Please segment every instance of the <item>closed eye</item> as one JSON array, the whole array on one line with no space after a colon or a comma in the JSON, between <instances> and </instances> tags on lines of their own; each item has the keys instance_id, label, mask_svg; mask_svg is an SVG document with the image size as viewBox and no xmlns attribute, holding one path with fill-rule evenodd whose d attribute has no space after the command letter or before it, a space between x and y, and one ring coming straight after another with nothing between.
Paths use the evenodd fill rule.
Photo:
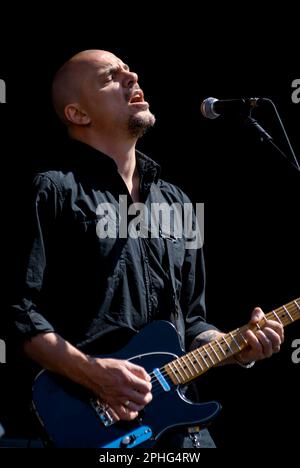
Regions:
<instances>
[{"instance_id":1,"label":"closed eye","mask_svg":"<svg viewBox=\"0 0 300 468\"><path fill-rule=\"evenodd\" d=\"M108 70L106 74L106 78L108 79L112 79L115 78L115 77L117 73L117 72L116 68L112 68Z\"/></svg>"},{"instance_id":2,"label":"closed eye","mask_svg":"<svg viewBox=\"0 0 300 468\"><path fill-rule=\"evenodd\" d=\"M108 82L112 81L116 78L118 74L122 72L123 70L130 71L129 67L126 65L125 65L122 67L119 65L115 66L113 66L109 68L102 74L102 78L105 83Z\"/></svg>"},{"instance_id":3,"label":"closed eye","mask_svg":"<svg viewBox=\"0 0 300 468\"><path fill-rule=\"evenodd\" d=\"M113 66L115 67L111 67L108 71L109 75L113 77L115 77L118 73L122 72L122 68L119 66Z\"/></svg>"}]
</instances>

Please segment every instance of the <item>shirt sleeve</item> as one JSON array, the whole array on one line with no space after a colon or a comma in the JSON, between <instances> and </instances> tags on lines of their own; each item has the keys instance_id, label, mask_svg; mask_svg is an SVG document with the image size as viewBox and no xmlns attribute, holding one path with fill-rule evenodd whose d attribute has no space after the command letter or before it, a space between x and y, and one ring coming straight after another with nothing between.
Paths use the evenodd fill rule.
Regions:
<instances>
[{"instance_id":1,"label":"shirt sleeve","mask_svg":"<svg viewBox=\"0 0 300 468\"><path fill-rule=\"evenodd\" d=\"M43 174L38 174L33 181L33 188L27 223L25 239L22 239L22 252L23 260L19 259L21 264L18 272L13 300L13 304L10 306L9 327L11 338L19 343L32 337L40 333L53 332L54 328L48 321L43 314L42 308L40 304L40 298L43 287L43 281L47 265L47 255L51 237L59 211L62 205L62 199L61 194L57 186L50 178Z\"/></svg>"}]
</instances>

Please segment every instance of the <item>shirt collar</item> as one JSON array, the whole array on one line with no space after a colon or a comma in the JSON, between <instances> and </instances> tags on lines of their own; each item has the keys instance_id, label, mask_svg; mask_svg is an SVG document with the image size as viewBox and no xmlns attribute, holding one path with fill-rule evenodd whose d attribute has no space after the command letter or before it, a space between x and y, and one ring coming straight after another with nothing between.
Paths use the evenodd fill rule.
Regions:
<instances>
[{"instance_id":1,"label":"shirt collar","mask_svg":"<svg viewBox=\"0 0 300 468\"><path fill-rule=\"evenodd\" d=\"M101 167L101 174L105 173L106 176L113 176L117 171L117 163L110 157L89 145L77 140L71 139L71 152L70 157L74 162L74 164L82 170L94 173L94 171L98 172ZM144 181L145 183L150 184L153 182L157 183L160 175L160 166L153 160L138 150L136 150L136 155L137 165L140 176Z\"/></svg>"}]
</instances>

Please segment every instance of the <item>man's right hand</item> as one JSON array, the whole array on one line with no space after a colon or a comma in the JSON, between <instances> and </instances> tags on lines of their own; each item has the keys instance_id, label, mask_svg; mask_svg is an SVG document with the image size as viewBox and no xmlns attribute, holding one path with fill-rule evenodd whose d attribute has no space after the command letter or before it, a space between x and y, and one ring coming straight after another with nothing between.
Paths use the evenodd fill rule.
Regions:
<instances>
[{"instance_id":1,"label":"man's right hand","mask_svg":"<svg viewBox=\"0 0 300 468\"><path fill-rule=\"evenodd\" d=\"M71 344L55 333L44 333L35 336L24 343L24 350L27 356L46 369L59 374L93 391L110 410L111 415L116 421L121 420L133 420L138 416L138 412L142 410L152 399L150 377L143 368L125 360L121 360L106 358L98 358L88 356L76 348Z\"/></svg>"},{"instance_id":2,"label":"man's right hand","mask_svg":"<svg viewBox=\"0 0 300 468\"><path fill-rule=\"evenodd\" d=\"M108 358L96 358L90 357L89 378L92 382L93 390L100 398L101 402L108 406L108 410L115 421L122 420L133 420L138 416L138 412L142 410L152 399L151 388L151 378L143 368L125 360L120 360Z\"/></svg>"}]
</instances>

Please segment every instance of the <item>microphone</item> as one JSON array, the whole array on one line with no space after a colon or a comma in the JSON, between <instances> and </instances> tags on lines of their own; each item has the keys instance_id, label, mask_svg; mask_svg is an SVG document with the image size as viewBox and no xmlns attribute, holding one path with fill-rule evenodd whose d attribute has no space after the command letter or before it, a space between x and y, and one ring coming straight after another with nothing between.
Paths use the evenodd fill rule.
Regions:
<instances>
[{"instance_id":1,"label":"microphone","mask_svg":"<svg viewBox=\"0 0 300 468\"><path fill-rule=\"evenodd\" d=\"M245 98L237 99L219 100L212 97L208 97L202 102L200 107L202 115L207 118L211 119L215 119L221 115L225 115L228 113L240 112L244 112L251 109L256 107L263 103L266 100L263 98Z\"/></svg>"}]
</instances>

